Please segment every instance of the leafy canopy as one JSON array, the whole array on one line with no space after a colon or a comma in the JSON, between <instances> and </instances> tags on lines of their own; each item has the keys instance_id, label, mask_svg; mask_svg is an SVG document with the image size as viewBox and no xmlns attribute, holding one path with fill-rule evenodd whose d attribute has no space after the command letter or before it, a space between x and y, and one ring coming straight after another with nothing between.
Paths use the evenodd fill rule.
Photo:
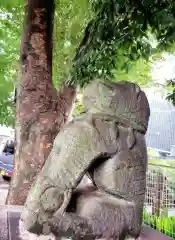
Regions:
<instances>
[{"instance_id":1,"label":"leafy canopy","mask_svg":"<svg viewBox=\"0 0 175 240\"><path fill-rule=\"evenodd\" d=\"M19 55L20 37L21 31L22 9L21 7L17 8L12 8L10 9L7 4L7 8L0 8L0 124L14 125L14 113L12 109L12 104L13 98L11 93L12 93L14 89L14 85L17 78L18 69L19 69L18 65Z\"/></svg>"},{"instance_id":2,"label":"leafy canopy","mask_svg":"<svg viewBox=\"0 0 175 240\"><path fill-rule=\"evenodd\" d=\"M54 46L53 75L54 83L57 88L62 81L64 81L69 84L76 84L83 86L96 77L109 78L117 81L122 79L133 80L142 85L149 83L149 75L151 67L150 57L165 50L170 50L174 43L175 35L175 2L172 0L136 0L61 0L57 1L56 8L54 34ZM21 34L21 28L23 21L24 11L23 7L24 1L20 0L1 0L0 5L0 52L1 56L0 61L0 122L10 123L9 119L3 116L11 116L6 106L11 106L10 94L14 88L14 84L18 75L18 70L19 50ZM156 48L153 47L150 36L154 36L158 43Z\"/></svg>"}]
</instances>

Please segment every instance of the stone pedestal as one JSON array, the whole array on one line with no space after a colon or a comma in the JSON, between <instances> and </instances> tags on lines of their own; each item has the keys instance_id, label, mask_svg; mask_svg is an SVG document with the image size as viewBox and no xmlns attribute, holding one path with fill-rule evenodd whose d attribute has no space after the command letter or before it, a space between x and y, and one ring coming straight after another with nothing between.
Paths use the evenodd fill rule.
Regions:
<instances>
[{"instance_id":1,"label":"stone pedestal","mask_svg":"<svg viewBox=\"0 0 175 240\"><path fill-rule=\"evenodd\" d=\"M53 235L47 236L43 236L45 235L39 236L39 237L24 230L22 226L19 221L22 208L23 207L17 206L11 206L4 205L0 206L0 240L56 240L54 236ZM140 236L138 240L171 240L172 238L167 237L160 233L146 226L143 226L141 235ZM62 237L62 240L66 240L65 238L63 239Z\"/></svg>"},{"instance_id":2,"label":"stone pedestal","mask_svg":"<svg viewBox=\"0 0 175 240\"><path fill-rule=\"evenodd\" d=\"M55 237L51 235L50 236L46 236L42 235L43 236L37 236L34 234L32 234L24 230L22 225L20 221L19 221L22 208L23 207L17 206L11 206L3 205L5 206L0 206L0 240L55 240Z\"/></svg>"}]
</instances>

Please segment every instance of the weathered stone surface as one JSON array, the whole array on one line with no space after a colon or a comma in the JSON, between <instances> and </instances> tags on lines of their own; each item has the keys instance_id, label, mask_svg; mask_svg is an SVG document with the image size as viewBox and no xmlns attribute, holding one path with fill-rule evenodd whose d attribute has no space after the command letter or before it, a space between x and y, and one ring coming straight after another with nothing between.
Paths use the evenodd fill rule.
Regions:
<instances>
[{"instance_id":1,"label":"weathered stone surface","mask_svg":"<svg viewBox=\"0 0 175 240\"><path fill-rule=\"evenodd\" d=\"M3 205L5 206L0 206L0 240L54 240L54 236L42 236L38 237L35 235L28 232L22 228L19 221L22 208L18 206L10 206ZM171 240L172 238L167 237L160 233L146 226L143 226L142 229L141 234L138 240ZM7 223L7 222L11 222L11 224L14 224L14 227L11 226L10 229ZM9 214L7 219L7 213L11 213ZM64 238L62 238L62 240L67 240ZM15 228L16 226L17 230ZM127 239L130 240L132 239Z\"/></svg>"},{"instance_id":2,"label":"weathered stone surface","mask_svg":"<svg viewBox=\"0 0 175 240\"><path fill-rule=\"evenodd\" d=\"M145 139L145 134L147 130L150 112L149 105L145 94L136 84L124 81L118 83L106 82L97 80L87 86L85 90L83 99L86 113L63 127L63 129L56 137L53 148L42 170L39 174L36 181L28 195L22 218L26 229L34 233L43 233L43 223L48 222L54 235L71 237L76 234L77 239L88 234L94 239L97 237L104 237L108 238L116 236L118 237L128 235L136 238L140 233L142 221L142 214L146 184L147 154ZM72 199L73 189L74 191L82 178L87 172L94 183L102 193L96 192L97 196L90 195L90 201L92 201L92 206L88 205L89 199L85 198L84 204L81 204L77 200L77 209L76 214L66 213L68 206Z\"/></svg>"},{"instance_id":3,"label":"weathered stone surface","mask_svg":"<svg viewBox=\"0 0 175 240\"><path fill-rule=\"evenodd\" d=\"M0 240L8 240L8 231L7 216L7 212L5 208L0 208Z\"/></svg>"},{"instance_id":4,"label":"weathered stone surface","mask_svg":"<svg viewBox=\"0 0 175 240\"><path fill-rule=\"evenodd\" d=\"M24 229L20 221L20 217L22 209L22 207L21 206L17 206L3 205L5 206L0 206L0 240L55 240L55 238L53 235L47 236L39 236L30 233Z\"/></svg>"},{"instance_id":5,"label":"weathered stone surface","mask_svg":"<svg viewBox=\"0 0 175 240\"><path fill-rule=\"evenodd\" d=\"M146 176L147 158L145 140L144 136L147 129L149 117L149 106L145 95L137 85L128 82L118 83L104 83L100 81L96 81L87 87L84 98L87 111L85 115L77 119L66 125L56 139L50 155L30 192L25 206L23 210L22 218L26 229L39 234L52 232L58 240L62 237L71 237L75 240L84 239L84 240L107 239L125 240L127 236L143 239L153 239L164 238L154 231L149 235L149 229L141 228L142 220L142 213L146 183ZM52 239L52 236L36 236L25 231L19 221L20 215L20 210L7 208L7 224L9 240L28 239ZM90 188L86 186L81 191L76 188L81 179L87 172L96 186Z\"/></svg>"}]
</instances>

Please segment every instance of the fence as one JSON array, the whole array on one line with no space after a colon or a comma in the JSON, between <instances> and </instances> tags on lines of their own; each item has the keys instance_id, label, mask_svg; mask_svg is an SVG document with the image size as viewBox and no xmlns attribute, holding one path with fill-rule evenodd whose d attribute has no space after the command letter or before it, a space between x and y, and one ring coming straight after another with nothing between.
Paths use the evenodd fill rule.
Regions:
<instances>
[{"instance_id":1,"label":"fence","mask_svg":"<svg viewBox=\"0 0 175 240\"><path fill-rule=\"evenodd\" d=\"M151 162L148 166L147 177L147 186L145 200L145 206L143 216L144 223L149 225L153 228L171 237L175 238L175 167L171 166L171 167L165 165L151 164Z\"/></svg>"}]
</instances>

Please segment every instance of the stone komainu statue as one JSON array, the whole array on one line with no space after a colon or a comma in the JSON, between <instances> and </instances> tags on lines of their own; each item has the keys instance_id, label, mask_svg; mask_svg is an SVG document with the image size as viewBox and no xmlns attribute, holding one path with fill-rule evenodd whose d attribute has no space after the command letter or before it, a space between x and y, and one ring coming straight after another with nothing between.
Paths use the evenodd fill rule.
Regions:
<instances>
[{"instance_id":1,"label":"stone komainu statue","mask_svg":"<svg viewBox=\"0 0 175 240\"><path fill-rule=\"evenodd\" d=\"M86 110L85 114L75 119L64 127L57 136L54 142L53 148L42 170L39 174L29 193L21 218L26 229L37 234L53 232L55 236L66 236L75 239L95 239L100 238L111 239L124 239L128 236L135 238L139 237L142 221L142 215L146 183L147 153L145 139L150 113L149 105L145 94L136 84L125 81L115 83L97 80L87 86L84 92L83 102ZM87 194L85 190L76 200L77 205L73 212L69 212L69 206L71 202L75 202L74 193L76 188L85 174L88 174L96 188Z\"/></svg>"}]
</instances>

